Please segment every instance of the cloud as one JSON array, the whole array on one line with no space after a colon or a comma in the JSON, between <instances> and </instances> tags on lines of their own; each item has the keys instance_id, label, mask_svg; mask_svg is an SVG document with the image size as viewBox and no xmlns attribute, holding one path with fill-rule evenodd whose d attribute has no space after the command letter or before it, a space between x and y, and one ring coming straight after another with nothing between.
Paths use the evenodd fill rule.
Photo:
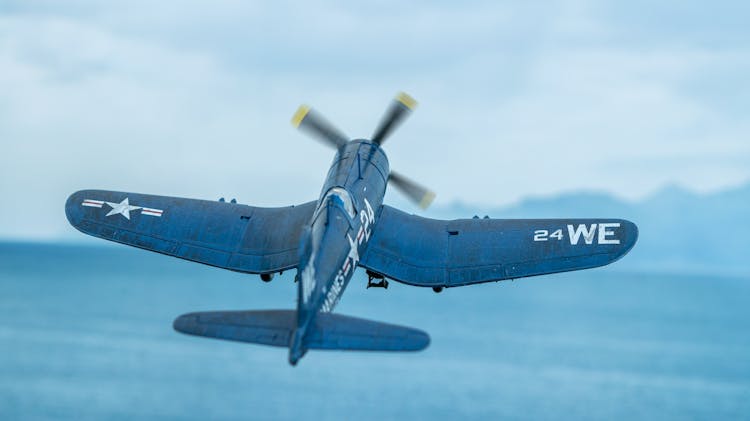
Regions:
<instances>
[{"instance_id":1,"label":"cloud","mask_svg":"<svg viewBox=\"0 0 750 421\"><path fill-rule=\"evenodd\" d=\"M657 22L611 13L618 6L596 2L427 4L394 2L375 7L342 2L248 4L229 0L207 6L201 2L159 3L136 1L125 4L33 2L8 3L0 11L0 147L0 195L8 199L0 212L0 236L37 237L72 235L61 210L67 194L81 188L102 188L206 198L235 197L248 204L277 205L307 201L318 195L332 152L289 128L289 116L300 102L310 102L351 137L369 137L392 94L403 88L421 101L416 113L385 146L393 167L435 189L441 202L456 200L493 205L509 203L525 195L550 194L561 190L600 189L636 199L667 183L679 183L704 191L718 188L750 178L748 128L744 115L750 93L740 87L750 67L746 46L728 41L725 48L715 47L722 31L704 26L713 43L685 42L673 34L685 33L684 39L701 40L688 26L671 25L665 33Z\"/></svg>"}]
</instances>

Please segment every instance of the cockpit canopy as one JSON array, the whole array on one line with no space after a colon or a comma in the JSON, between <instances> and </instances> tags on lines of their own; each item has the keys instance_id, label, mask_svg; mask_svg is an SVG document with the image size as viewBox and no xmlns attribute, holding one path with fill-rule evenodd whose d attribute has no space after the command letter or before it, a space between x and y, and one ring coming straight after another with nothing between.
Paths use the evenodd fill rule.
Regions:
<instances>
[{"instance_id":1,"label":"cockpit canopy","mask_svg":"<svg viewBox=\"0 0 750 421\"><path fill-rule=\"evenodd\" d=\"M333 187L325 194L316 213L320 213L321 209L324 209L329 203L335 206L342 208L350 218L354 218L356 214L356 211L351 197L348 191L339 187Z\"/></svg>"}]
</instances>

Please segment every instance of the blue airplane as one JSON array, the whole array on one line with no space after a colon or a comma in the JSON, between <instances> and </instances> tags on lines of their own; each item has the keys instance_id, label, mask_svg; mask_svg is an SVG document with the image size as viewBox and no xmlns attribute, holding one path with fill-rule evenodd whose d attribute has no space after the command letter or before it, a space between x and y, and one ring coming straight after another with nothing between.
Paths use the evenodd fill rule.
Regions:
<instances>
[{"instance_id":1,"label":"blue airplane","mask_svg":"<svg viewBox=\"0 0 750 421\"><path fill-rule=\"evenodd\" d=\"M200 263L249 274L257 274L268 283L276 273L296 269L297 310L231 311L200 312L182 315L173 322L174 329L187 334L289 348L289 363L295 365L310 349L385 351L419 351L429 346L430 336L420 330L331 313L359 265L368 273L368 287L388 288L388 279L433 290L582 269L607 265L622 257L635 245L639 231L634 223L620 219L480 219L436 220L408 214L382 203L387 185L394 187L425 209L436 195L425 188L391 169L382 144L415 107L415 100L402 92L394 99L371 139L349 139L308 106L300 106L291 123L337 149L319 199L301 205L276 208L253 207L223 200L210 201L101 190L82 190L71 195L66 202L66 216L72 225L85 234Z\"/></svg>"}]
</instances>

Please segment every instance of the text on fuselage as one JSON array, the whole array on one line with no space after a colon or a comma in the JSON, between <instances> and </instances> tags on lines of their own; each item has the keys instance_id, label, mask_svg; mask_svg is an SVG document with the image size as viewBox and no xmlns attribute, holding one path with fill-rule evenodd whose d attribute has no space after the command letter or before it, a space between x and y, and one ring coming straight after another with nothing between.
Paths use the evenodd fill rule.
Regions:
<instances>
[{"instance_id":1,"label":"text on fuselage","mask_svg":"<svg viewBox=\"0 0 750 421\"><path fill-rule=\"evenodd\" d=\"M347 280L356 267L359 260L359 248L369 240L374 219L374 212L366 197L364 200L365 208L359 212L360 224L356 238L352 238L348 233L347 235L350 245L350 251L342 266L337 273L334 281L328 291L321 309L322 312L330 312L336 304Z\"/></svg>"}]
</instances>

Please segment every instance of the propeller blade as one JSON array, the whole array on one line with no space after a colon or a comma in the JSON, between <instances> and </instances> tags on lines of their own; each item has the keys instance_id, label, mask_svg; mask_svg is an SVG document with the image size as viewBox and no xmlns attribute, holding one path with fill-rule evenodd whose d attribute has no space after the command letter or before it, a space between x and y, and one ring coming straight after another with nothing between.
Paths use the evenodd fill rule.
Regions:
<instances>
[{"instance_id":1,"label":"propeller blade","mask_svg":"<svg viewBox=\"0 0 750 421\"><path fill-rule=\"evenodd\" d=\"M379 145L385 141L395 129L410 113L416 107L417 102L407 94L402 92L397 95L397 96L382 119L372 138L372 142Z\"/></svg>"},{"instance_id":2,"label":"propeller blade","mask_svg":"<svg viewBox=\"0 0 750 421\"><path fill-rule=\"evenodd\" d=\"M313 110L307 105L301 105L293 116L291 122L294 127L307 131L325 143L338 148L346 144L350 140L318 113Z\"/></svg>"},{"instance_id":3,"label":"propeller blade","mask_svg":"<svg viewBox=\"0 0 750 421\"><path fill-rule=\"evenodd\" d=\"M408 197L410 199L416 203L420 208L425 209L430 206L435 197L435 193L429 190L406 177L395 172L390 171L388 182L392 184Z\"/></svg>"}]
</instances>

